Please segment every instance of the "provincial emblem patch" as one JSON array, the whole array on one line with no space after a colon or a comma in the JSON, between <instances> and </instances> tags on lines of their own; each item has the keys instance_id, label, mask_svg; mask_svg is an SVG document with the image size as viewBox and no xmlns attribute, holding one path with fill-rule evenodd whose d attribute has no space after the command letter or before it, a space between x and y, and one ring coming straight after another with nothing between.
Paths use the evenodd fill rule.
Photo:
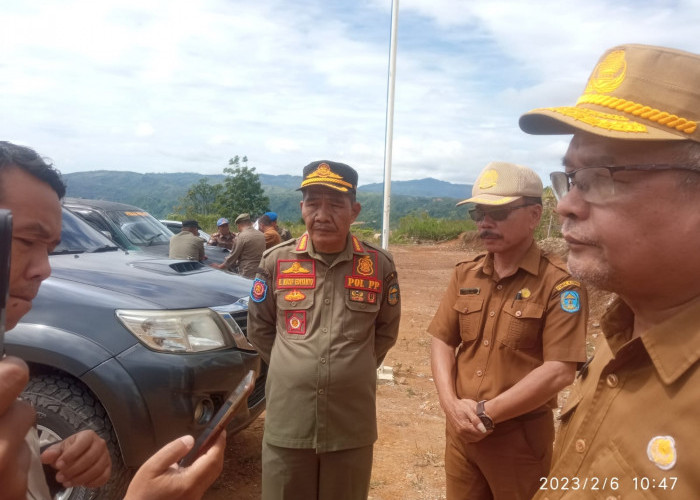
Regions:
<instances>
[{"instance_id":1,"label":"provincial emblem patch","mask_svg":"<svg viewBox=\"0 0 700 500\"><path fill-rule=\"evenodd\" d=\"M574 313L580 311L580 298L578 292L569 290L561 292L560 297L560 302L562 310L569 313Z\"/></svg>"},{"instance_id":2,"label":"provincial emblem patch","mask_svg":"<svg viewBox=\"0 0 700 500\"><path fill-rule=\"evenodd\" d=\"M398 282L389 287L387 297L387 301L390 306L394 306L399 303L400 296L400 292Z\"/></svg>"},{"instance_id":3,"label":"provincial emblem patch","mask_svg":"<svg viewBox=\"0 0 700 500\"><path fill-rule=\"evenodd\" d=\"M255 278L251 289L250 296L253 301L258 303L264 301L266 297L267 291L267 283L259 278Z\"/></svg>"}]
</instances>

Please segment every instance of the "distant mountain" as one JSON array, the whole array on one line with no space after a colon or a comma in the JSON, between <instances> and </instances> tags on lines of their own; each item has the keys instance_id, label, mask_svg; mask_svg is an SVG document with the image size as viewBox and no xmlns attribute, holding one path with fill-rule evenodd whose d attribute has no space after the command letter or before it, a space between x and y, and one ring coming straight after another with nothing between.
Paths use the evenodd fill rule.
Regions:
<instances>
[{"instance_id":1,"label":"distant mountain","mask_svg":"<svg viewBox=\"0 0 700 500\"><path fill-rule=\"evenodd\" d=\"M203 178L207 178L213 184L224 181L225 175L205 175L194 173L154 173L144 174L129 172L100 170L65 174L63 178L67 185L67 196L109 200L135 205L146 210L158 218L163 218L172 213L189 188ZM392 182L392 220L395 224L402 216L426 213L432 217L463 218L466 214L462 207L455 207L456 201L467 197L471 190L471 186L451 183L429 178L418 180ZM302 180L302 176L259 174L260 181L270 201L270 209L278 213L282 220L299 220L299 202L302 196L296 190ZM358 198L363 207L360 219L371 227L381 226L383 189L383 183L362 185L358 189ZM223 214L231 218L236 214Z\"/></svg>"},{"instance_id":2,"label":"distant mountain","mask_svg":"<svg viewBox=\"0 0 700 500\"><path fill-rule=\"evenodd\" d=\"M424 178L424 179L405 181L393 181L391 185L391 194L438 198L447 198L464 199L471 196L472 185L466 184L456 184L439 180L432 178ZM384 183L376 183L359 186L358 191L365 192L383 193L384 187Z\"/></svg>"}]
</instances>

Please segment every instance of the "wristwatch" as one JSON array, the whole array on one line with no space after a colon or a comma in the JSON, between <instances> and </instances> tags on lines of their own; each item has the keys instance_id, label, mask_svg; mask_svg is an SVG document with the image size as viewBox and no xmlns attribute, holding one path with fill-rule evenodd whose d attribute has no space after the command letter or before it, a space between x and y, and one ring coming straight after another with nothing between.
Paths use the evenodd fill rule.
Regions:
<instances>
[{"instance_id":1,"label":"wristwatch","mask_svg":"<svg viewBox=\"0 0 700 500\"><path fill-rule=\"evenodd\" d=\"M477 415L480 419L487 431L493 430L495 426L492 418L488 416L485 412L485 406L486 400L482 400L477 403L476 410Z\"/></svg>"}]
</instances>

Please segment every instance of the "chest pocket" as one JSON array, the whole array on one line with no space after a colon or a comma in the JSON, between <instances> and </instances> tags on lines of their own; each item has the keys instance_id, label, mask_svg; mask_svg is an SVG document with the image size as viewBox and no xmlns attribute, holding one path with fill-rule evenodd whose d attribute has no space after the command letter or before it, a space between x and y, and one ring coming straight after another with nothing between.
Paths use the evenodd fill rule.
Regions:
<instances>
[{"instance_id":1,"label":"chest pocket","mask_svg":"<svg viewBox=\"0 0 700 500\"><path fill-rule=\"evenodd\" d=\"M526 349L531 349L538 346L539 334L541 329L544 310L543 305L528 301L514 301L512 304L506 304L503 308L503 315L502 320L504 324L503 328L498 330L501 334L500 342L509 347L515 350Z\"/></svg>"},{"instance_id":2,"label":"chest pocket","mask_svg":"<svg viewBox=\"0 0 700 500\"><path fill-rule=\"evenodd\" d=\"M286 332L286 338L293 340L302 340L307 338L308 334L308 329L311 322L312 309L314 304L314 294L303 292L304 297L293 295L295 291L284 289L276 291L277 321L277 332Z\"/></svg>"},{"instance_id":3,"label":"chest pocket","mask_svg":"<svg viewBox=\"0 0 700 500\"><path fill-rule=\"evenodd\" d=\"M358 302L351 300L347 295L345 301L345 314L341 317L343 334L348 340L355 341L362 341L368 338L374 331L374 326L380 307L381 295L377 299L377 303Z\"/></svg>"},{"instance_id":4,"label":"chest pocket","mask_svg":"<svg viewBox=\"0 0 700 500\"><path fill-rule=\"evenodd\" d=\"M453 307L459 314L459 322L460 336L463 342L472 342L478 337L481 325L483 302L483 298L476 296L459 296L455 302Z\"/></svg>"}]
</instances>

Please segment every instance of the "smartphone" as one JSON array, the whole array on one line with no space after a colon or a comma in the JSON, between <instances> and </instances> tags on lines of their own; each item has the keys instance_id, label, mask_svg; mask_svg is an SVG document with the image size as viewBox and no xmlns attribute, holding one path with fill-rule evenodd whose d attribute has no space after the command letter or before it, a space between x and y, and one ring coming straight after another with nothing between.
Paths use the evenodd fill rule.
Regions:
<instances>
[{"instance_id":1,"label":"smartphone","mask_svg":"<svg viewBox=\"0 0 700 500\"><path fill-rule=\"evenodd\" d=\"M242 403L246 401L254 386L255 378L255 372L251 369L240 383L229 395L221 407L211 420L205 429L196 440L190 452L182 458L178 464L182 467L186 467L192 464L201 454L205 453L218 437L221 432L226 428Z\"/></svg>"},{"instance_id":2,"label":"smartphone","mask_svg":"<svg viewBox=\"0 0 700 500\"><path fill-rule=\"evenodd\" d=\"M6 309L9 293L10 267L10 262L12 238L12 215L10 210L4 209L0 209L0 360L4 355L4 344L6 313Z\"/></svg>"}]
</instances>

